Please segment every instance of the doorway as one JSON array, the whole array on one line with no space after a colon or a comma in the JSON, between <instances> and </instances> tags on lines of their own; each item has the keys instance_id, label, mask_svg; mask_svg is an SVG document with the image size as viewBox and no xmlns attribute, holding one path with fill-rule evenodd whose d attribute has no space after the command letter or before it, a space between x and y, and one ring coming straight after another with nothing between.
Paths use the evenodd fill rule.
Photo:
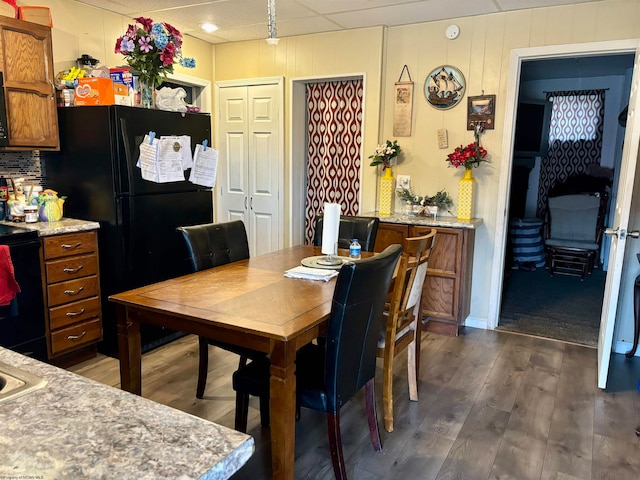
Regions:
<instances>
[{"instance_id":1,"label":"doorway","mask_svg":"<svg viewBox=\"0 0 640 480\"><path fill-rule=\"evenodd\" d=\"M552 105L546 99L548 92L604 89L604 121L601 154L596 165L583 175L572 175L567 166L554 173L559 177L602 187L602 195L607 198L604 218L605 224L611 218L610 211L615 203L617 179L613 177L620 169L624 128L618 123L618 116L628 103L630 82L634 59L634 54L622 54L523 61L520 75L514 153L512 159L511 190L508 206L508 224L506 260L502 285L503 293L497 329L538 336L597 347L610 241L606 236L600 240L601 246L595 270L582 281L579 276L551 275L545 267L544 254L544 240L547 232L548 220L536 210L542 158L546 155L548 133ZM536 138L531 138L531 132L539 132ZM526 136L518 132L526 127Z\"/></svg>"}]
</instances>

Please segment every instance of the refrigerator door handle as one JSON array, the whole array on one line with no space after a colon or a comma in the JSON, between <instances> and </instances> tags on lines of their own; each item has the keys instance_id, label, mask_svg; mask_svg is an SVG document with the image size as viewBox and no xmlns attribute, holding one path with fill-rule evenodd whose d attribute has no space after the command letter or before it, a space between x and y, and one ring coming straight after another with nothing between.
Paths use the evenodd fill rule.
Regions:
<instances>
[{"instance_id":1,"label":"refrigerator door handle","mask_svg":"<svg viewBox=\"0 0 640 480\"><path fill-rule=\"evenodd\" d=\"M120 122L121 136L125 153L127 174L127 187L125 190L120 184L121 193L125 193L126 190L133 194L131 191L134 179L134 173L131 168L137 163L131 157L132 152L131 147L127 133L127 125L125 117L120 117L119 120Z\"/></svg>"}]
</instances>

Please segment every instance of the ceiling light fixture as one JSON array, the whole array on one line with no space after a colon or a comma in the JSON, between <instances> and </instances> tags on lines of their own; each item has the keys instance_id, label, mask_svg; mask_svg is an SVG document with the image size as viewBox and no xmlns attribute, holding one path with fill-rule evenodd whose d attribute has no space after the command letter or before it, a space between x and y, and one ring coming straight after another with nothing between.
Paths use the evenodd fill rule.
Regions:
<instances>
[{"instance_id":1,"label":"ceiling light fixture","mask_svg":"<svg viewBox=\"0 0 640 480\"><path fill-rule=\"evenodd\" d=\"M279 38L277 38L276 19L275 0L267 0L268 18L268 37L266 41L268 45L278 45L279 42Z\"/></svg>"},{"instance_id":2,"label":"ceiling light fixture","mask_svg":"<svg viewBox=\"0 0 640 480\"><path fill-rule=\"evenodd\" d=\"M208 33L211 33L218 30L220 28L216 25L211 23L204 23L200 25L200 27L201 29Z\"/></svg>"}]
</instances>

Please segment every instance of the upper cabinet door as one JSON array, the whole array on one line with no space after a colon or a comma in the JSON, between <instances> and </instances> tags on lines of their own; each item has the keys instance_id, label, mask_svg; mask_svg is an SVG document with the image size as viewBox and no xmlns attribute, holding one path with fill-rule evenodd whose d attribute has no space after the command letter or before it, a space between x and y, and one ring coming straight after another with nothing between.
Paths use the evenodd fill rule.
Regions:
<instances>
[{"instance_id":1,"label":"upper cabinet door","mask_svg":"<svg viewBox=\"0 0 640 480\"><path fill-rule=\"evenodd\" d=\"M59 149L58 128L53 69L51 31L49 27L7 17L0 17L0 67L4 77L4 89L7 117L7 129L9 136L9 149L23 149L30 148Z\"/></svg>"}]
</instances>

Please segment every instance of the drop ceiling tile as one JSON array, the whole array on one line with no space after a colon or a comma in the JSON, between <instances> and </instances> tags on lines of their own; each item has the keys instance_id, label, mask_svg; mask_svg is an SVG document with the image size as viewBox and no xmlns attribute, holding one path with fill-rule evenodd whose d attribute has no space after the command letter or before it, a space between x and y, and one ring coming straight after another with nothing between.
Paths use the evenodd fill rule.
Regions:
<instances>
[{"instance_id":1,"label":"drop ceiling tile","mask_svg":"<svg viewBox=\"0 0 640 480\"><path fill-rule=\"evenodd\" d=\"M299 3L320 14L329 14L347 12L351 12L359 10L367 10L386 6L418 2L424 0L351 0L347 1L343 0L297 0ZM278 7L281 0L276 0L276 10Z\"/></svg>"},{"instance_id":2,"label":"drop ceiling tile","mask_svg":"<svg viewBox=\"0 0 640 480\"><path fill-rule=\"evenodd\" d=\"M551 6L584 3L597 1L599 0L496 0L496 2L499 6L501 11L505 11L521 9L525 9Z\"/></svg>"}]
</instances>

